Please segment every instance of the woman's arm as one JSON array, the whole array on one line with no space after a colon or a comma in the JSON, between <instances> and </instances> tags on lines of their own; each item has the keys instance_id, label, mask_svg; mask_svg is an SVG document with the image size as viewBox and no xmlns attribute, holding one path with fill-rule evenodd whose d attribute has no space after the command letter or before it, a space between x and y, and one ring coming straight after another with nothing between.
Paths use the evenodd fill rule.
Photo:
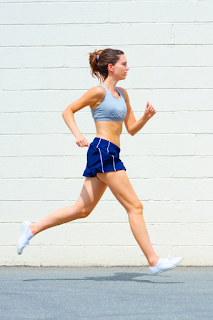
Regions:
<instances>
[{"instance_id":1,"label":"woman's arm","mask_svg":"<svg viewBox=\"0 0 213 320\"><path fill-rule=\"evenodd\" d=\"M126 104L127 106L127 113L125 118L124 121L127 131L127 132L133 136L134 135L140 130L142 129L142 128L146 123L156 112L153 106L147 102L147 103L144 114L140 119L136 121L134 114L130 105L130 103L128 95L125 89L121 88L120 88L122 91L124 95Z\"/></svg>"},{"instance_id":2,"label":"woman's arm","mask_svg":"<svg viewBox=\"0 0 213 320\"><path fill-rule=\"evenodd\" d=\"M91 106L97 103L98 102L103 100L104 96L104 92L103 88L99 86L100 87L94 87L88 90L83 96L72 103L63 111L62 115L65 122L75 137L76 139L76 144L81 147L89 146L89 142L88 141L82 134L76 124L74 117L74 113L85 107L89 105Z\"/></svg>"}]
</instances>

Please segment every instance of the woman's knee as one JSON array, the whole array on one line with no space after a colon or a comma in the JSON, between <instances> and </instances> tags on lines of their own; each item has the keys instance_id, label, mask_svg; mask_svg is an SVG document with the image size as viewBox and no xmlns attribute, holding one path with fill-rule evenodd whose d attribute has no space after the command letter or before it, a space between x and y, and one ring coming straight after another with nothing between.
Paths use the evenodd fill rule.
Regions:
<instances>
[{"instance_id":1,"label":"woman's knee","mask_svg":"<svg viewBox=\"0 0 213 320\"><path fill-rule=\"evenodd\" d=\"M91 205L85 205L83 201L81 200L83 199L78 199L75 204L74 204L72 208L75 213L76 219L86 218L92 211L94 208L94 206L90 204Z\"/></svg>"},{"instance_id":2,"label":"woman's knee","mask_svg":"<svg viewBox=\"0 0 213 320\"><path fill-rule=\"evenodd\" d=\"M79 212L79 218L84 218L88 217L91 212L92 212L93 208L83 208L83 206Z\"/></svg>"},{"instance_id":3,"label":"woman's knee","mask_svg":"<svg viewBox=\"0 0 213 320\"><path fill-rule=\"evenodd\" d=\"M83 210L81 214L83 219L84 218L85 218L89 216L89 214L93 211L91 210L84 210L84 212Z\"/></svg>"},{"instance_id":4,"label":"woman's knee","mask_svg":"<svg viewBox=\"0 0 213 320\"><path fill-rule=\"evenodd\" d=\"M135 202L131 207L128 212L128 213L130 216L132 215L136 215L134 214L139 215L143 215L143 204L139 201L137 202Z\"/></svg>"}]
</instances>

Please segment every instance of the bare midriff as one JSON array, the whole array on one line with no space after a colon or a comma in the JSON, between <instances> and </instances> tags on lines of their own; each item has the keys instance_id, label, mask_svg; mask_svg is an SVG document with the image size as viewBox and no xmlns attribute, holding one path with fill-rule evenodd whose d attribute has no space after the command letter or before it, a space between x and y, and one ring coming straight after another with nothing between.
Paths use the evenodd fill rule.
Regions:
<instances>
[{"instance_id":1,"label":"bare midriff","mask_svg":"<svg viewBox=\"0 0 213 320\"><path fill-rule=\"evenodd\" d=\"M122 132L122 127L123 121L97 121L99 122L95 122L96 128L96 137L104 139L109 141L120 147L120 136Z\"/></svg>"}]
</instances>

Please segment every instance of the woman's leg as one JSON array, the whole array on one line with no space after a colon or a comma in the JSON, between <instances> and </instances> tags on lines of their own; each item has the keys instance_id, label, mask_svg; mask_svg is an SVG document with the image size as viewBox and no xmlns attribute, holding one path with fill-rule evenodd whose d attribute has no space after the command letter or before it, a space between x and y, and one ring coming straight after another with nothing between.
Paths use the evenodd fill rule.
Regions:
<instances>
[{"instance_id":1,"label":"woman's leg","mask_svg":"<svg viewBox=\"0 0 213 320\"><path fill-rule=\"evenodd\" d=\"M98 202L106 189L107 185L96 177L91 178L86 178L80 195L79 197L74 205L55 210L37 222L30 225L30 229L33 235L35 235L40 232L44 230L73 220L87 217L95 207Z\"/></svg>"},{"instance_id":2,"label":"woman's leg","mask_svg":"<svg viewBox=\"0 0 213 320\"><path fill-rule=\"evenodd\" d=\"M151 244L150 240L145 223L143 217L143 208L142 204L138 198L126 174L125 170L119 170L121 171L116 171L104 173L98 173L98 178L106 184L110 189L119 202L123 205L126 210L128 214L130 226L134 236L140 247L148 260L149 266L154 267L157 263L159 259L159 256L157 256Z\"/></svg>"}]
</instances>

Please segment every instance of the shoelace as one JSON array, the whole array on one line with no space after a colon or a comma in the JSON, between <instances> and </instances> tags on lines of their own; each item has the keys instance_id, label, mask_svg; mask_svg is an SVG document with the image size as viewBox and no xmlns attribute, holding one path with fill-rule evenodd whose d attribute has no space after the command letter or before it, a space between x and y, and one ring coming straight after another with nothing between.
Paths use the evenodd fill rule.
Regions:
<instances>
[{"instance_id":1,"label":"shoelace","mask_svg":"<svg viewBox=\"0 0 213 320\"><path fill-rule=\"evenodd\" d=\"M168 254L168 259L171 260L175 259L173 258L169 255Z\"/></svg>"},{"instance_id":2,"label":"shoelace","mask_svg":"<svg viewBox=\"0 0 213 320\"><path fill-rule=\"evenodd\" d=\"M168 264L170 260L171 261L175 259L176 258L172 258L169 254L168 257L163 259L165 261L163 262L167 264L167 262ZM168 262L168 260L169 260L169 261Z\"/></svg>"}]
</instances>

